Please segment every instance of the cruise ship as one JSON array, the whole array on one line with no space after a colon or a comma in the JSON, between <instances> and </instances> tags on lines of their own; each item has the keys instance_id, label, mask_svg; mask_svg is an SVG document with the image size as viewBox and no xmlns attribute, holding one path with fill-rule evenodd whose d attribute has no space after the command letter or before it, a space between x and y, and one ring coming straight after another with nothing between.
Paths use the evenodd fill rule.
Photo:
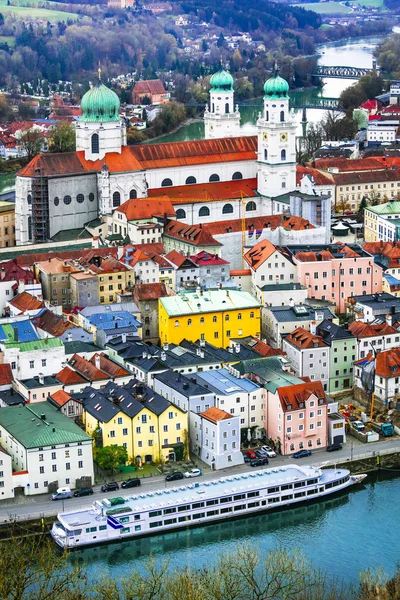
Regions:
<instances>
[{"instance_id":1,"label":"cruise ship","mask_svg":"<svg viewBox=\"0 0 400 600\"><path fill-rule=\"evenodd\" d=\"M317 467L289 465L245 474L238 474L217 479L116 498L97 500L89 507L67 512L59 513L58 520L52 525L51 534L56 543L63 548L74 548L90 545L94 545L142 536L163 533L174 529L206 524L229 518L245 516L322 497L338 492L357 482L362 481L367 475L351 475L347 469L321 469Z\"/></svg>"}]
</instances>

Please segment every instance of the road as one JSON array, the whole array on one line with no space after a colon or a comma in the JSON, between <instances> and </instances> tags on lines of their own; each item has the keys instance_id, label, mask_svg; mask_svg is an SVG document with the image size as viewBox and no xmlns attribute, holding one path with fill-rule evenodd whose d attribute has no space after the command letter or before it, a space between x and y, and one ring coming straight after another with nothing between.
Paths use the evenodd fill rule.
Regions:
<instances>
[{"instance_id":1,"label":"road","mask_svg":"<svg viewBox=\"0 0 400 600\"><path fill-rule=\"evenodd\" d=\"M15 519L22 520L33 518L39 518L43 516L55 516L59 512L73 510L89 505L96 498L114 497L119 494L124 495L134 494L138 492L137 488L130 489L117 492L102 493L99 486L94 486L94 495L89 497L73 498L62 501L51 501L47 495L25 496L0 503L0 523L8 522ZM290 456L284 457L280 456L270 459L269 467L282 466L298 462L299 465L313 465L334 464L348 460L352 460L400 451L400 438L385 440L371 444L364 444L349 436L349 440L340 451L329 453L323 450L314 452L311 456L303 458L297 461ZM166 487L172 487L176 485L195 481L187 479L177 482L165 482L165 477L161 475L142 479L141 491L147 492ZM251 471L251 466L244 464L239 466L225 469L216 472L208 471L201 477L195 480L205 481L219 477Z\"/></svg>"}]
</instances>

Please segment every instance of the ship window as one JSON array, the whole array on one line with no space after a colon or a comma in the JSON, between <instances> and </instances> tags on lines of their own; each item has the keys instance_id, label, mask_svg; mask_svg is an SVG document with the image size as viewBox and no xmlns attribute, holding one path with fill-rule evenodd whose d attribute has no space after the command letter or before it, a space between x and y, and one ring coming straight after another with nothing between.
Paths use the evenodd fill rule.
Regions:
<instances>
[{"instance_id":1,"label":"ship window","mask_svg":"<svg viewBox=\"0 0 400 600\"><path fill-rule=\"evenodd\" d=\"M99 531L103 531L107 529L107 526L105 525L100 525L99 527Z\"/></svg>"},{"instance_id":2,"label":"ship window","mask_svg":"<svg viewBox=\"0 0 400 600\"><path fill-rule=\"evenodd\" d=\"M95 198L94 193L90 193L89 196L89 200L90 202L94 201Z\"/></svg>"},{"instance_id":3,"label":"ship window","mask_svg":"<svg viewBox=\"0 0 400 600\"><path fill-rule=\"evenodd\" d=\"M220 499L220 503L225 503L230 502L232 501L232 497L230 496L228 497L224 497Z\"/></svg>"},{"instance_id":4,"label":"ship window","mask_svg":"<svg viewBox=\"0 0 400 600\"><path fill-rule=\"evenodd\" d=\"M173 524L177 522L177 519L175 518L170 518L172 519L168 519L164 520L164 525L166 525Z\"/></svg>"},{"instance_id":5,"label":"ship window","mask_svg":"<svg viewBox=\"0 0 400 600\"><path fill-rule=\"evenodd\" d=\"M280 501L280 498L279 497L275 497L273 498L269 498L268 500L268 504L276 503Z\"/></svg>"},{"instance_id":6,"label":"ship window","mask_svg":"<svg viewBox=\"0 0 400 600\"><path fill-rule=\"evenodd\" d=\"M325 485L325 489L329 489L333 487L336 483L336 481L334 485L334 483L328 483Z\"/></svg>"},{"instance_id":7,"label":"ship window","mask_svg":"<svg viewBox=\"0 0 400 600\"><path fill-rule=\"evenodd\" d=\"M60 198L56 197L54 199L54 205L57 206L59 205L59 199Z\"/></svg>"},{"instance_id":8,"label":"ship window","mask_svg":"<svg viewBox=\"0 0 400 600\"><path fill-rule=\"evenodd\" d=\"M245 499L246 497L246 495L244 494L238 494L233 497L234 501L241 500L241 499Z\"/></svg>"},{"instance_id":9,"label":"ship window","mask_svg":"<svg viewBox=\"0 0 400 600\"><path fill-rule=\"evenodd\" d=\"M220 514L225 514L229 512L232 512L232 508L230 507L224 507L226 508L222 508L220 512L222 513Z\"/></svg>"},{"instance_id":10,"label":"ship window","mask_svg":"<svg viewBox=\"0 0 400 600\"><path fill-rule=\"evenodd\" d=\"M99 135L96 133L94 133L91 138L91 145L92 153L94 154L98 154L99 152Z\"/></svg>"},{"instance_id":11,"label":"ship window","mask_svg":"<svg viewBox=\"0 0 400 600\"><path fill-rule=\"evenodd\" d=\"M90 533L95 532L97 531L97 527L89 527L91 528L86 528L86 533Z\"/></svg>"},{"instance_id":12,"label":"ship window","mask_svg":"<svg viewBox=\"0 0 400 600\"><path fill-rule=\"evenodd\" d=\"M135 531L140 531L141 529L141 525L135 525Z\"/></svg>"},{"instance_id":13,"label":"ship window","mask_svg":"<svg viewBox=\"0 0 400 600\"><path fill-rule=\"evenodd\" d=\"M316 494L317 492L317 490L316 489L312 489L307 491L307 495L309 495Z\"/></svg>"},{"instance_id":14,"label":"ship window","mask_svg":"<svg viewBox=\"0 0 400 600\"><path fill-rule=\"evenodd\" d=\"M198 503L193 503L192 508L192 509L196 509L204 507L204 502L200 502Z\"/></svg>"},{"instance_id":15,"label":"ship window","mask_svg":"<svg viewBox=\"0 0 400 600\"><path fill-rule=\"evenodd\" d=\"M194 519L198 519L203 518L205 517L205 513L203 512L199 513L197 513L192 515L193 520Z\"/></svg>"},{"instance_id":16,"label":"ship window","mask_svg":"<svg viewBox=\"0 0 400 600\"><path fill-rule=\"evenodd\" d=\"M261 506L260 505L260 502L250 502L252 503L248 503L248 508L252 508Z\"/></svg>"},{"instance_id":17,"label":"ship window","mask_svg":"<svg viewBox=\"0 0 400 600\"><path fill-rule=\"evenodd\" d=\"M162 526L162 521L158 521L156 522L151 522L149 526L151 528L153 528Z\"/></svg>"},{"instance_id":18,"label":"ship window","mask_svg":"<svg viewBox=\"0 0 400 600\"><path fill-rule=\"evenodd\" d=\"M306 496L306 492L304 491L302 492L298 492L294 494L294 496L295 498L302 497Z\"/></svg>"},{"instance_id":19,"label":"ship window","mask_svg":"<svg viewBox=\"0 0 400 600\"><path fill-rule=\"evenodd\" d=\"M176 512L176 508L174 507L170 508L164 509L164 515L171 514Z\"/></svg>"},{"instance_id":20,"label":"ship window","mask_svg":"<svg viewBox=\"0 0 400 600\"><path fill-rule=\"evenodd\" d=\"M188 510L190 510L190 505L183 505L178 507L178 512L182 512Z\"/></svg>"},{"instance_id":21,"label":"ship window","mask_svg":"<svg viewBox=\"0 0 400 600\"><path fill-rule=\"evenodd\" d=\"M220 180L220 178L218 174L212 174L209 178L209 182L219 182Z\"/></svg>"},{"instance_id":22,"label":"ship window","mask_svg":"<svg viewBox=\"0 0 400 600\"><path fill-rule=\"evenodd\" d=\"M246 509L246 505L239 505L234 507L234 511L237 511Z\"/></svg>"},{"instance_id":23,"label":"ship window","mask_svg":"<svg viewBox=\"0 0 400 600\"><path fill-rule=\"evenodd\" d=\"M251 492L247 493L247 498L249 498L258 497L259 495L259 491L253 491L255 492Z\"/></svg>"},{"instance_id":24,"label":"ship window","mask_svg":"<svg viewBox=\"0 0 400 600\"><path fill-rule=\"evenodd\" d=\"M218 504L218 500L216 499L212 500L210 500L206 502L206 506L212 506Z\"/></svg>"},{"instance_id":25,"label":"ship window","mask_svg":"<svg viewBox=\"0 0 400 600\"><path fill-rule=\"evenodd\" d=\"M155 510L157 511L153 511L149 512L149 516L150 518L158 516L161 516L162 512L161 510Z\"/></svg>"},{"instance_id":26,"label":"ship window","mask_svg":"<svg viewBox=\"0 0 400 600\"><path fill-rule=\"evenodd\" d=\"M171 187L173 184L171 179L167 178L163 180L161 184L161 187Z\"/></svg>"},{"instance_id":27,"label":"ship window","mask_svg":"<svg viewBox=\"0 0 400 600\"><path fill-rule=\"evenodd\" d=\"M301 482L297 482L294 484L294 488L297 488L305 486L305 482L303 481Z\"/></svg>"},{"instance_id":28,"label":"ship window","mask_svg":"<svg viewBox=\"0 0 400 600\"><path fill-rule=\"evenodd\" d=\"M286 496L282 496L282 501L290 500L293 499L293 495L284 495Z\"/></svg>"},{"instance_id":29,"label":"ship window","mask_svg":"<svg viewBox=\"0 0 400 600\"><path fill-rule=\"evenodd\" d=\"M212 516L217 515L219 514L219 510L212 510L207 512L207 516Z\"/></svg>"},{"instance_id":30,"label":"ship window","mask_svg":"<svg viewBox=\"0 0 400 600\"><path fill-rule=\"evenodd\" d=\"M279 487L271 487L273 488L268 488L268 494L276 493L279 492Z\"/></svg>"},{"instance_id":31,"label":"ship window","mask_svg":"<svg viewBox=\"0 0 400 600\"><path fill-rule=\"evenodd\" d=\"M281 491L288 490L288 489L292 489L292 484L286 484L281 486Z\"/></svg>"},{"instance_id":32,"label":"ship window","mask_svg":"<svg viewBox=\"0 0 400 600\"><path fill-rule=\"evenodd\" d=\"M312 485L317 483L318 481L318 479L314 478L316 479L311 479L307 481L307 485Z\"/></svg>"},{"instance_id":33,"label":"ship window","mask_svg":"<svg viewBox=\"0 0 400 600\"><path fill-rule=\"evenodd\" d=\"M82 529L78 529L80 530L74 530L74 536L78 536L81 535L82 531Z\"/></svg>"},{"instance_id":34,"label":"ship window","mask_svg":"<svg viewBox=\"0 0 400 600\"><path fill-rule=\"evenodd\" d=\"M71 204L72 199L70 195L65 195L67 196L64 196L63 200L65 205L67 205Z\"/></svg>"},{"instance_id":35,"label":"ship window","mask_svg":"<svg viewBox=\"0 0 400 600\"><path fill-rule=\"evenodd\" d=\"M123 528L120 530L122 534L130 533L130 528L128 527L124 528Z\"/></svg>"},{"instance_id":36,"label":"ship window","mask_svg":"<svg viewBox=\"0 0 400 600\"><path fill-rule=\"evenodd\" d=\"M121 517L119 520L120 523L126 523L130 521L130 519L127 515L127 517Z\"/></svg>"},{"instance_id":37,"label":"ship window","mask_svg":"<svg viewBox=\"0 0 400 600\"><path fill-rule=\"evenodd\" d=\"M180 522L189 521L191 517L189 516L191 515L186 515L188 516L182 516L178 518L178 522Z\"/></svg>"},{"instance_id":38,"label":"ship window","mask_svg":"<svg viewBox=\"0 0 400 600\"><path fill-rule=\"evenodd\" d=\"M84 201L84 195L82 194L78 194L76 198L77 202L79 203L83 203Z\"/></svg>"}]
</instances>

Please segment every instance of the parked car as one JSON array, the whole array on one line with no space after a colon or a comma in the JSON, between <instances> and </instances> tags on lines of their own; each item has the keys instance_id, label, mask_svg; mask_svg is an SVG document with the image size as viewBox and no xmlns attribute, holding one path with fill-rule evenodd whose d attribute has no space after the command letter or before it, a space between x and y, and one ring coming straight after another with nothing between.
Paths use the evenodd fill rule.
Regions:
<instances>
[{"instance_id":1,"label":"parked car","mask_svg":"<svg viewBox=\"0 0 400 600\"><path fill-rule=\"evenodd\" d=\"M110 483L103 484L101 487L101 491L104 492L114 491L119 490L119 486L117 482L108 482Z\"/></svg>"},{"instance_id":2,"label":"parked car","mask_svg":"<svg viewBox=\"0 0 400 600\"><path fill-rule=\"evenodd\" d=\"M74 491L73 496L76 497L88 496L93 494L94 492L92 488L81 488L83 489L78 489Z\"/></svg>"},{"instance_id":3,"label":"parked car","mask_svg":"<svg viewBox=\"0 0 400 600\"><path fill-rule=\"evenodd\" d=\"M122 482L121 487L125 489L127 488L138 487L141 485L141 481L140 478L136 477L137 478L131 478Z\"/></svg>"},{"instance_id":4,"label":"parked car","mask_svg":"<svg viewBox=\"0 0 400 600\"><path fill-rule=\"evenodd\" d=\"M327 446L326 450L329 452L341 450L342 449L342 445L339 443L335 444L332 444L328 446Z\"/></svg>"},{"instance_id":5,"label":"parked car","mask_svg":"<svg viewBox=\"0 0 400 600\"><path fill-rule=\"evenodd\" d=\"M276 452L274 450L267 446L262 446L261 450L265 451L267 456L271 458L272 457L276 457Z\"/></svg>"},{"instance_id":6,"label":"parked car","mask_svg":"<svg viewBox=\"0 0 400 600\"><path fill-rule=\"evenodd\" d=\"M70 489L71 488L58 488L57 491L52 494L51 495L51 500L61 500L71 498L73 495Z\"/></svg>"},{"instance_id":7,"label":"parked car","mask_svg":"<svg viewBox=\"0 0 400 600\"><path fill-rule=\"evenodd\" d=\"M245 463L250 463L251 459L247 454L243 453L243 458Z\"/></svg>"},{"instance_id":8,"label":"parked car","mask_svg":"<svg viewBox=\"0 0 400 600\"><path fill-rule=\"evenodd\" d=\"M255 459L257 457L254 451L252 450L249 450L245 451L245 454L251 459Z\"/></svg>"},{"instance_id":9,"label":"parked car","mask_svg":"<svg viewBox=\"0 0 400 600\"><path fill-rule=\"evenodd\" d=\"M251 459L250 466L255 467L266 465L270 462L269 461L267 457L262 457L264 458L257 458L252 460Z\"/></svg>"},{"instance_id":10,"label":"parked car","mask_svg":"<svg viewBox=\"0 0 400 600\"><path fill-rule=\"evenodd\" d=\"M304 457L309 456L312 454L311 450L305 449L297 451L293 454L293 458L300 458Z\"/></svg>"},{"instance_id":11,"label":"parked car","mask_svg":"<svg viewBox=\"0 0 400 600\"><path fill-rule=\"evenodd\" d=\"M184 473L184 477L186 478L197 477L202 475L202 473L201 469L197 468L194 468Z\"/></svg>"},{"instance_id":12,"label":"parked car","mask_svg":"<svg viewBox=\"0 0 400 600\"><path fill-rule=\"evenodd\" d=\"M167 481L171 481L180 480L184 478L184 474L182 472L176 471L178 472L174 472L167 475L165 479Z\"/></svg>"}]
</instances>

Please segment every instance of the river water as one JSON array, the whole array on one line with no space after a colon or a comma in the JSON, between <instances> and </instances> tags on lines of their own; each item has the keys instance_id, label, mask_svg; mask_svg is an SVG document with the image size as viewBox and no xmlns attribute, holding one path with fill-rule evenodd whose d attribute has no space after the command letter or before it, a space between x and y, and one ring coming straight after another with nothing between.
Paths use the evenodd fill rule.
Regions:
<instances>
[{"instance_id":1,"label":"river water","mask_svg":"<svg viewBox=\"0 0 400 600\"><path fill-rule=\"evenodd\" d=\"M374 36L372 37L362 38L324 45L318 48L320 65L333 66L342 66L367 67L372 68L373 52L376 45L382 41L385 36ZM355 80L325 78L322 89L306 89L302 91L291 91L290 95L293 106L307 104L312 104L319 98L338 98L343 90L355 82ZM191 140L204 138L204 127L203 122L197 121L184 126L175 132L151 141L150 143ZM241 106L240 110L241 116L241 129L243 135L256 135L256 120L262 105L262 98L254 100L248 102L253 105L257 103L257 106ZM325 113L325 109L307 109L307 117L309 122L315 122L321 120ZM302 109L296 111L298 126L298 136L302 133L301 127Z\"/></svg>"},{"instance_id":2,"label":"river water","mask_svg":"<svg viewBox=\"0 0 400 600\"><path fill-rule=\"evenodd\" d=\"M282 546L290 550L296 548L304 552L314 565L325 569L337 578L355 582L360 571L369 567L383 566L386 572L393 573L400 556L400 526L398 518L400 511L400 477L387 474L370 474L363 484L354 487L348 492L324 501L301 505L299 507L172 533L86 549L73 553L73 558L86 563L90 568L90 577L96 578L100 573L118 579L141 566L151 555L157 560L168 560L171 567L192 567L196 569L212 565L224 551L235 552L238 543L246 543L262 552Z\"/></svg>"}]
</instances>

